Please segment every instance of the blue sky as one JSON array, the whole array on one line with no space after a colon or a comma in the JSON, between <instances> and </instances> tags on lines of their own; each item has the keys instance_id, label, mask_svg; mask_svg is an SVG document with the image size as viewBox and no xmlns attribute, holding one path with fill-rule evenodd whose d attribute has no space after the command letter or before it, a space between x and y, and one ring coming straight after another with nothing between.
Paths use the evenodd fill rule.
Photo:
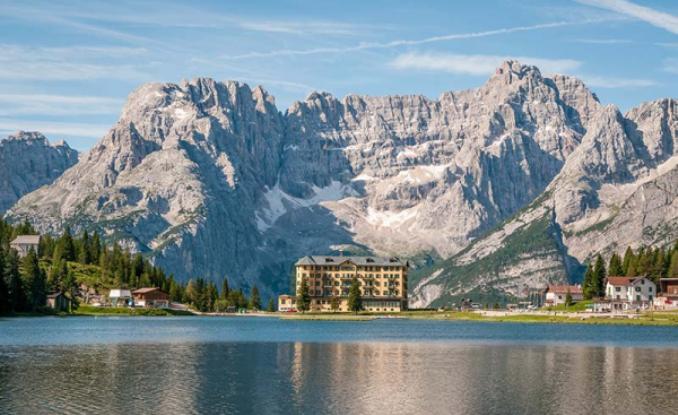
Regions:
<instances>
[{"instance_id":1,"label":"blue sky","mask_svg":"<svg viewBox=\"0 0 678 415\"><path fill-rule=\"evenodd\" d=\"M260 83L274 96L281 111L314 90L324 90L341 97L349 93L372 95L421 94L435 98L443 92L480 86L504 58L515 58L539 66L543 73L564 73L582 78L604 103L615 104L625 111L644 101L678 95L678 1L571 0L563 1L512 0L471 1L340 1L294 0L231 2L224 1L200 2L200 6L178 1L125 2L89 1L0 1L0 136L19 129L43 131L50 139L64 138L79 151L88 149L115 123L127 95L137 86L148 81L176 82L200 76L244 81L253 86Z\"/></svg>"}]
</instances>

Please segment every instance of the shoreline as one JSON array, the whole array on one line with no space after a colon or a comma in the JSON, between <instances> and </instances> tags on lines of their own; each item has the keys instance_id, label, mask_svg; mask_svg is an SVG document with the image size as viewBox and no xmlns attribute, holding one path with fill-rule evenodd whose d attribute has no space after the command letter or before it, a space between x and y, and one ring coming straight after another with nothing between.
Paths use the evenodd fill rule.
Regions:
<instances>
[{"instance_id":1,"label":"shoreline","mask_svg":"<svg viewBox=\"0 0 678 415\"><path fill-rule=\"evenodd\" d=\"M578 324L646 326L678 326L678 311L659 311L634 314L598 314L577 312L551 311L518 312L498 311L444 311L406 311L398 313L298 313L274 312L226 313L201 313L184 310L160 309L101 309L89 307L84 310L77 310L72 313L51 314L29 313L1 316L0 319L9 318L30 317L154 317L196 316L197 317L274 318L287 321L326 321L349 322L364 322L395 319L437 321L453 321L542 324Z\"/></svg>"}]
</instances>

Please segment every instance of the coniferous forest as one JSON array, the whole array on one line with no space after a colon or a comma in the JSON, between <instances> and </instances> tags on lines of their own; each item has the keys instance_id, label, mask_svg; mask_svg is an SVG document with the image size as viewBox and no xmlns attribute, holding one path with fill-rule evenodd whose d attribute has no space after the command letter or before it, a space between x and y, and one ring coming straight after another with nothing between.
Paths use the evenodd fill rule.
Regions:
<instances>
[{"instance_id":1,"label":"coniferous forest","mask_svg":"<svg viewBox=\"0 0 678 415\"><path fill-rule=\"evenodd\" d=\"M252 287L249 299L241 289L233 290L229 288L228 280L224 278L220 288L213 282L208 282L202 278L191 279L185 284L176 281L173 275L166 275L162 269L153 265L140 253L133 253L116 243L106 244L97 232L91 234L86 231L75 237L68 228L59 236L42 235L37 252L31 250L24 258L20 258L17 252L10 248L10 243L16 236L38 234L29 223L14 226L0 220L0 314L47 312L45 305L48 293L62 292L76 308L81 299L79 295L81 288L93 289L100 293L105 293L112 288L127 288L132 290L142 287L157 287L170 295L171 301L188 304L197 310L203 312L239 309L261 309L261 300L257 287ZM269 302L268 310L275 307Z\"/></svg>"}]
</instances>

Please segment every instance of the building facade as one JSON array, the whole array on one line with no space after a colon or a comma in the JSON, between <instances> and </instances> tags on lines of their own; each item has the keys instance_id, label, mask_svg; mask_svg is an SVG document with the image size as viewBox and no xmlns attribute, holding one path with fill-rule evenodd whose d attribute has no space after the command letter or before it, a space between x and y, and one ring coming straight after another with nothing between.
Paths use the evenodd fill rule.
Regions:
<instances>
[{"instance_id":1,"label":"building facade","mask_svg":"<svg viewBox=\"0 0 678 415\"><path fill-rule=\"evenodd\" d=\"M37 254L38 250L40 241L40 235L18 235L14 240L10 242L10 248L16 250L21 258L26 257L32 248Z\"/></svg>"},{"instance_id":2,"label":"building facade","mask_svg":"<svg viewBox=\"0 0 678 415\"><path fill-rule=\"evenodd\" d=\"M662 278L659 280L660 286L660 291L659 295L655 298L654 305L660 309L674 309L678 308L678 278Z\"/></svg>"},{"instance_id":3,"label":"building facade","mask_svg":"<svg viewBox=\"0 0 678 415\"><path fill-rule=\"evenodd\" d=\"M650 279L643 277L625 277L611 276L607 278L605 292L605 298L594 302L593 307L594 311L622 312L623 311L647 309L653 304L657 294L656 285Z\"/></svg>"},{"instance_id":4,"label":"building facade","mask_svg":"<svg viewBox=\"0 0 678 415\"><path fill-rule=\"evenodd\" d=\"M287 312L296 311L296 300L295 296L289 295L280 295L278 299L278 312Z\"/></svg>"},{"instance_id":5,"label":"building facade","mask_svg":"<svg viewBox=\"0 0 678 415\"><path fill-rule=\"evenodd\" d=\"M148 287L144 288L140 288L132 292L133 300L135 306L150 308L168 308L170 301L169 295L156 287Z\"/></svg>"},{"instance_id":6,"label":"building facade","mask_svg":"<svg viewBox=\"0 0 678 415\"><path fill-rule=\"evenodd\" d=\"M361 256L307 256L298 260L295 266L296 293L298 293L304 279L308 285L309 293L311 298L310 311L333 311L332 304L338 304L338 311L348 311L348 296L352 280L355 276L359 282L363 307L364 311L381 312L398 312L407 308L407 282L409 263L394 257L390 258Z\"/></svg>"},{"instance_id":7,"label":"building facade","mask_svg":"<svg viewBox=\"0 0 678 415\"><path fill-rule=\"evenodd\" d=\"M554 306L567 303L566 302L568 292L569 292L573 302L577 302L583 300L583 293L581 285L548 285L545 291L545 295L544 306Z\"/></svg>"}]
</instances>

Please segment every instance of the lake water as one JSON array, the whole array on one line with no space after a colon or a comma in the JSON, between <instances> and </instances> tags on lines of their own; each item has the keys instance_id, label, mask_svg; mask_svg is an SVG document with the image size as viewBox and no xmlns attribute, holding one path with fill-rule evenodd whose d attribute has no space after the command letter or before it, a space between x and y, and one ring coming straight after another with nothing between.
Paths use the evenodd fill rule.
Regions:
<instances>
[{"instance_id":1,"label":"lake water","mask_svg":"<svg viewBox=\"0 0 678 415\"><path fill-rule=\"evenodd\" d=\"M520 324L395 320L360 322L289 321L266 318L225 317L221 318L26 318L0 320L0 414L64 413L69 414L157 413L162 414L220 413L285 414L558 414L678 414L678 329L667 327Z\"/></svg>"}]
</instances>

